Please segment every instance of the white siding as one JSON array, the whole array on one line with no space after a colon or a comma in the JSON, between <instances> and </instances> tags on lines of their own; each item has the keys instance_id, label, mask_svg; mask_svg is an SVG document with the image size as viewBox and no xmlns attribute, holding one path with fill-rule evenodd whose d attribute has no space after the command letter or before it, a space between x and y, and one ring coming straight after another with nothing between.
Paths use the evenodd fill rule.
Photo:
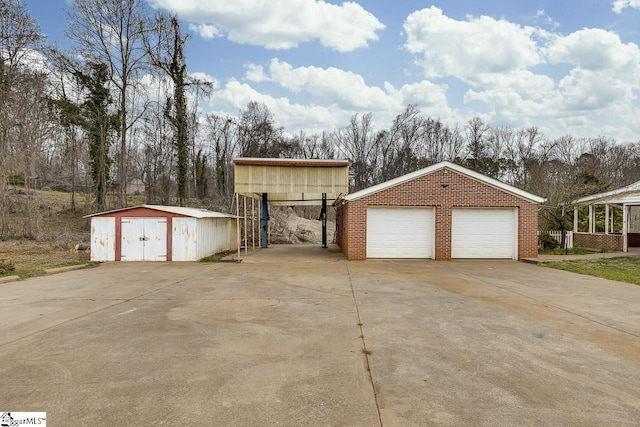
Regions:
<instances>
[{"instance_id":1,"label":"white siding","mask_svg":"<svg viewBox=\"0 0 640 427\"><path fill-rule=\"evenodd\" d=\"M197 233L198 245L198 259L222 252L237 249L235 221L229 218L208 218L199 220ZM228 227L231 222L234 227Z\"/></svg>"},{"instance_id":2,"label":"white siding","mask_svg":"<svg viewBox=\"0 0 640 427\"><path fill-rule=\"evenodd\" d=\"M193 261L199 259L197 251L197 227L198 223L196 218L184 217L174 217L172 221L172 261Z\"/></svg>"},{"instance_id":3,"label":"white siding","mask_svg":"<svg viewBox=\"0 0 640 427\"><path fill-rule=\"evenodd\" d=\"M172 261L195 261L208 256L225 251L237 249L236 236L235 220L228 218L173 218L172 255Z\"/></svg>"},{"instance_id":4,"label":"white siding","mask_svg":"<svg viewBox=\"0 0 640 427\"><path fill-rule=\"evenodd\" d=\"M91 220L91 260L96 262L111 261L115 261L115 217L93 217Z\"/></svg>"}]
</instances>

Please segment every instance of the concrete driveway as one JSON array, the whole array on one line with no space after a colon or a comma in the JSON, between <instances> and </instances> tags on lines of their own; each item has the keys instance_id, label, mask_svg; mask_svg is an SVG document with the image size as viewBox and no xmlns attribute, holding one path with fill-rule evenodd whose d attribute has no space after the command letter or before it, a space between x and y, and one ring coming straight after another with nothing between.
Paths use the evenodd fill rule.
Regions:
<instances>
[{"instance_id":1,"label":"concrete driveway","mask_svg":"<svg viewBox=\"0 0 640 427\"><path fill-rule=\"evenodd\" d=\"M382 261L348 262L333 248L279 246L257 252L239 264L161 263L109 263L96 268L0 285L0 411L46 411L50 425L214 425L237 426L267 425L386 426L433 425L637 425L640 418L640 287L510 261Z\"/></svg>"}]
</instances>

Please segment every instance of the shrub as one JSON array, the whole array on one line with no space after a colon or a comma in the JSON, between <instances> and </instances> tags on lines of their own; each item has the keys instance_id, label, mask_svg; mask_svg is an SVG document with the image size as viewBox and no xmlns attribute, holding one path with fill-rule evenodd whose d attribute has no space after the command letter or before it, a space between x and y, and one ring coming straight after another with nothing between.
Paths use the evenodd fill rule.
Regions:
<instances>
[{"instance_id":1,"label":"shrub","mask_svg":"<svg viewBox=\"0 0 640 427\"><path fill-rule=\"evenodd\" d=\"M0 259L0 275L5 274L11 272L15 270L15 266L13 262L9 260L4 259Z\"/></svg>"},{"instance_id":2,"label":"shrub","mask_svg":"<svg viewBox=\"0 0 640 427\"><path fill-rule=\"evenodd\" d=\"M539 246L544 250L550 250L558 248L560 245L558 241L547 232L546 232L539 234Z\"/></svg>"}]
</instances>

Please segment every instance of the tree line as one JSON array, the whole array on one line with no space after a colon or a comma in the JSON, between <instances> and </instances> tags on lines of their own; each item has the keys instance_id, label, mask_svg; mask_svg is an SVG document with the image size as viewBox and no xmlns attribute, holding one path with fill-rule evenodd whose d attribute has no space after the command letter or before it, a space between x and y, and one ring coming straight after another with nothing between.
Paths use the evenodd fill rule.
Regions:
<instances>
[{"instance_id":1,"label":"tree line","mask_svg":"<svg viewBox=\"0 0 640 427\"><path fill-rule=\"evenodd\" d=\"M19 235L39 238L38 196L30 189L47 188L69 191L71 210L95 211L128 206L132 197L128 194L134 182L142 183L142 196L146 203L161 204L196 205L229 212L233 198L233 157L257 157L349 159L352 192L445 160L451 161L549 199L543 215L556 229L570 226L569 201L584 195L622 186L640 180L640 143L620 143L604 136L547 138L537 127L519 128L492 126L476 117L463 124L450 125L422 113L416 105L409 105L384 129L375 128L372 113L355 113L343 127L316 134L288 134L265 104L251 102L234 116L205 113L198 103L213 91L210 82L199 80L188 72L185 50L190 36L181 29L178 17L161 12L152 13L144 0L72 0L66 34L74 47L67 52L47 45L37 23L29 14L22 0L0 0L0 238ZM11 229L6 219L18 209L7 195L14 188L25 188L25 223L20 230Z\"/></svg>"}]
</instances>

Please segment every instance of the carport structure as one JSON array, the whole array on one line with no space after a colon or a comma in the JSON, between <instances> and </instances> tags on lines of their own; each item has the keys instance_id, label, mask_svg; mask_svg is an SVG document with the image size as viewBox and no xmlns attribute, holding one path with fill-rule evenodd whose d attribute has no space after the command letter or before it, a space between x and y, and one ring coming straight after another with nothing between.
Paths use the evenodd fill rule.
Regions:
<instances>
[{"instance_id":1,"label":"carport structure","mask_svg":"<svg viewBox=\"0 0 640 427\"><path fill-rule=\"evenodd\" d=\"M349 185L349 164L347 160L289 159L267 158L235 158L234 163L234 175L235 179L234 188L238 216L240 216L240 203L239 196L244 196L245 226L245 249L247 240L247 226L246 222L247 198L259 201L261 206L260 221L260 237L261 247L268 247L268 237L269 205L284 206L304 205L309 206L321 206L322 232L322 246L327 248L326 217L327 203L332 203L340 196L348 193ZM237 226L240 231L240 221Z\"/></svg>"},{"instance_id":2,"label":"carport structure","mask_svg":"<svg viewBox=\"0 0 640 427\"><path fill-rule=\"evenodd\" d=\"M634 251L640 251L640 180L625 187L610 191L587 196L574 201L574 246L579 246L599 249L604 247L608 250L625 252ZM587 229L581 229L579 221L579 209L588 209L588 216Z\"/></svg>"}]
</instances>

